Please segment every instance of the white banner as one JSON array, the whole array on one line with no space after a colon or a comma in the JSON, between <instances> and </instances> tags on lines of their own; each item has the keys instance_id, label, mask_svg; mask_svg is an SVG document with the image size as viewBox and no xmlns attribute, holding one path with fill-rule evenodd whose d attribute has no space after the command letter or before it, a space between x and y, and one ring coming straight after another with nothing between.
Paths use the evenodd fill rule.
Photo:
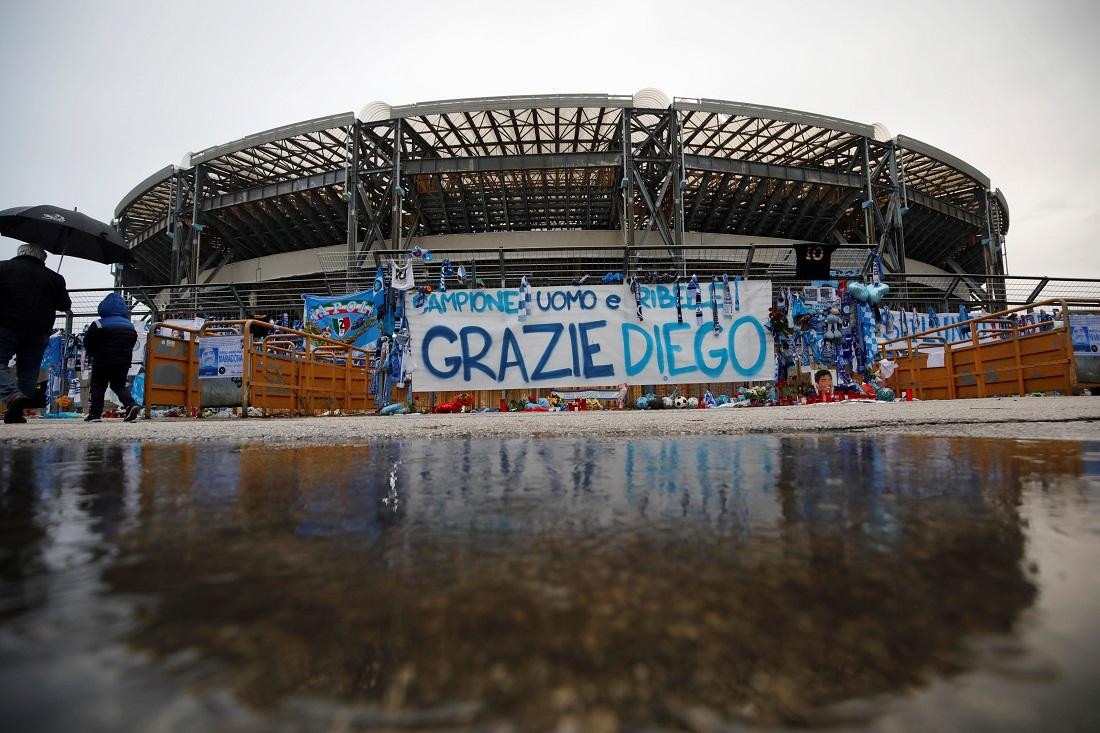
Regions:
<instances>
[{"instance_id":1,"label":"white banner","mask_svg":"<svg viewBox=\"0 0 1100 733\"><path fill-rule=\"evenodd\" d=\"M772 340L765 328L771 297L771 281L729 281L729 310L718 304L719 333L715 333L709 282L701 284L701 322L697 322L696 305L685 284L680 284L682 323L678 320L674 285L641 286L642 320L637 317L635 299L628 285L573 286L530 288L525 317L521 312L519 289L461 290L430 293L420 307L408 307L414 365L413 384L415 391L600 386L628 383L641 385L766 380L773 380L775 369ZM723 285L717 284L718 300L722 300Z\"/></svg>"}]
</instances>

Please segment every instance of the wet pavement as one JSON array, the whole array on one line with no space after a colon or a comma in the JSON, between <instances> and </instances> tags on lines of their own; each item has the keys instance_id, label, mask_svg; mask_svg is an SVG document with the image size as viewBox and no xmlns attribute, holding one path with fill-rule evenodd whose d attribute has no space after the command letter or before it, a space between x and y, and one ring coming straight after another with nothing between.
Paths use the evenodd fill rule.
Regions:
<instances>
[{"instance_id":1,"label":"wet pavement","mask_svg":"<svg viewBox=\"0 0 1100 733\"><path fill-rule=\"evenodd\" d=\"M16 444L48 442L133 443L227 442L296 445L358 444L386 440L457 438L580 437L637 439L666 435L737 435L759 433L916 432L945 436L1050 438L1085 440L1100 440L1100 398L1059 396L899 402L848 401L801 406L730 409L597 411L546 413L494 413L385 416L376 415L285 418L158 418L130 423L110 418L101 423L86 423L79 419L32 419L21 425L0 425L0 441Z\"/></svg>"},{"instance_id":2,"label":"wet pavement","mask_svg":"<svg viewBox=\"0 0 1100 733\"><path fill-rule=\"evenodd\" d=\"M888 435L742 435L662 439L539 438L392 441L354 447L56 443L0 446L0 718L9 730L562 730L737 730L756 727L826 726L870 730L1090 730L1100 726L1094 699L1100 672L1100 443Z\"/></svg>"}]
</instances>

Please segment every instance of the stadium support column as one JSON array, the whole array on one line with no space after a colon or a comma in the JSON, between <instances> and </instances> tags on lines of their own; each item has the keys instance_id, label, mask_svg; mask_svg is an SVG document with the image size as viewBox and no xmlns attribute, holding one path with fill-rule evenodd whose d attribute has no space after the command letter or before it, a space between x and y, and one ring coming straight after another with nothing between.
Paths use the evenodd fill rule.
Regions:
<instances>
[{"instance_id":1,"label":"stadium support column","mask_svg":"<svg viewBox=\"0 0 1100 733\"><path fill-rule=\"evenodd\" d=\"M184 189L187 183L185 172L178 169L174 173L172 183L173 187L172 206L170 213L168 227L171 238L170 269L170 284L174 285L179 283L182 277L181 258L185 234L183 228L184 211L185 203Z\"/></svg>"},{"instance_id":2,"label":"stadium support column","mask_svg":"<svg viewBox=\"0 0 1100 733\"><path fill-rule=\"evenodd\" d=\"M402 184L401 165L402 133L402 120L399 118L394 121L394 139L392 161L392 221L390 229L390 249L398 250L403 248L403 201L405 190Z\"/></svg>"},{"instance_id":3,"label":"stadium support column","mask_svg":"<svg viewBox=\"0 0 1100 733\"><path fill-rule=\"evenodd\" d=\"M883 142L864 138L865 199L863 204L866 244L874 247L877 254L883 257L891 272L901 274L905 272L904 236L902 219L903 211L901 192L902 188L897 163L896 148L892 140Z\"/></svg>"},{"instance_id":4,"label":"stadium support column","mask_svg":"<svg viewBox=\"0 0 1100 733\"><path fill-rule=\"evenodd\" d=\"M673 108L671 112L671 140L673 145L672 166L673 177L672 182L673 204L672 216L674 221L673 233L681 268L681 275L687 276L683 247L685 230L683 193L687 185L685 168L683 163L684 157L679 113Z\"/></svg>"},{"instance_id":5,"label":"stadium support column","mask_svg":"<svg viewBox=\"0 0 1100 733\"><path fill-rule=\"evenodd\" d=\"M354 261L350 266L359 270L366 255L376 244L381 248L386 240L384 228L389 222L391 246L399 247L401 242L393 237L393 222L399 222L398 216L402 203L392 201L399 186L399 170L400 125L398 119L361 124L361 148L357 163L359 167L354 188L365 219L365 234L362 244L357 248ZM393 212L393 218L387 222L388 212Z\"/></svg>"},{"instance_id":6,"label":"stadium support column","mask_svg":"<svg viewBox=\"0 0 1100 733\"><path fill-rule=\"evenodd\" d=\"M631 274L632 267L631 263L632 249L634 245L634 189L632 172L632 162L630 156L629 129L629 110L624 110L620 122L621 149L623 163L622 176L620 184L620 194L623 198L622 221L622 227L624 251L624 275Z\"/></svg>"},{"instance_id":7,"label":"stadium support column","mask_svg":"<svg viewBox=\"0 0 1100 733\"><path fill-rule=\"evenodd\" d=\"M671 258L678 263L682 256L674 230L678 226L673 219L680 218L678 198L674 190L678 193L680 166L676 151L676 112L671 105L665 109L640 109L630 108L623 111L626 122L624 132L624 167L627 171L628 187L627 215L631 220L628 226L634 228L637 224L632 213L634 198L630 189L635 187L640 199L645 226L640 241L630 240L630 246L644 246L650 232L656 229Z\"/></svg>"},{"instance_id":8,"label":"stadium support column","mask_svg":"<svg viewBox=\"0 0 1100 733\"><path fill-rule=\"evenodd\" d=\"M624 110L621 119L622 136L623 175L620 187L623 197L623 214L622 219L624 240L624 244L629 247L634 245L634 187L632 174L633 164L631 158L629 110Z\"/></svg>"},{"instance_id":9,"label":"stadium support column","mask_svg":"<svg viewBox=\"0 0 1100 733\"><path fill-rule=\"evenodd\" d=\"M202 165L196 165L194 169L194 191L192 201L192 214L191 225L185 253L188 271L188 282L193 285L198 282L199 255L201 242L201 234L204 227L200 221L201 211L200 205L204 180Z\"/></svg>"},{"instance_id":10,"label":"stadium support column","mask_svg":"<svg viewBox=\"0 0 1100 733\"><path fill-rule=\"evenodd\" d=\"M1007 307L1006 303L1005 282L999 276L1007 274L1000 256L999 234L994 231L988 190L983 187L978 191L978 196L982 209L983 235L981 241L983 248L987 279L987 290L995 308L1000 309Z\"/></svg>"},{"instance_id":11,"label":"stadium support column","mask_svg":"<svg viewBox=\"0 0 1100 733\"><path fill-rule=\"evenodd\" d=\"M352 263L355 262L359 247L358 205L359 199L356 190L358 182L360 138L361 134L359 121L355 120L348 128L348 136L345 149L345 181L344 194L347 205L347 256L345 264L345 276L349 275Z\"/></svg>"}]
</instances>

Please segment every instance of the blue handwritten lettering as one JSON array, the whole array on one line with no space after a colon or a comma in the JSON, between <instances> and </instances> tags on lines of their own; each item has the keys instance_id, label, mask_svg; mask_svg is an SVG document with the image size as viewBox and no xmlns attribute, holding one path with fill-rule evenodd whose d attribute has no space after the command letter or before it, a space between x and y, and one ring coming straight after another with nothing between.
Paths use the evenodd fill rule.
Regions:
<instances>
[{"instance_id":1,"label":"blue handwritten lettering","mask_svg":"<svg viewBox=\"0 0 1100 733\"><path fill-rule=\"evenodd\" d=\"M652 338L647 330L633 323L622 323L621 328L623 342L624 362L627 376L632 378L644 370L652 356L654 348ZM636 362L632 360L631 334L640 334L645 342L645 352Z\"/></svg>"},{"instance_id":2,"label":"blue handwritten lettering","mask_svg":"<svg viewBox=\"0 0 1100 733\"><path fill-rule=\"evenodd\" d=\"M599 320L579 324L578 328L582 349L584 353L584 375L585 379L594 378L610 377L614 375L614 367L610 364L594 364L592 357L601 351L600 345L589 341L589 332L607 326L607 320Z\"/></svg>"},{"instance_id":3,"label":"blue handwritten lettering","mask_svg":"<svg viewBox=\"0 0 1100 733\"><path fill-rule=\"evenodd\" d=\"M675 331L690 330L692 325L685 323L665 323L662 328L664 341L668 364L668 372L670 376L676 376L696 371L698 367L692 366L677 367L675 364L675 355L682 350L682 346L678 344L674 344L672 340L672 333Z\"/></svg>"},{"instance_id":4,"label":"blue handwritten lettering","mask_svg":"<svg viewBox=\"0 0 1100 733\"><path fill-rule=\"evenodd\" d=\"M748 377L754 376L763 364L766 355L765 334L764 328L756 318L749 316L743 316L735 321L729 329L728 341L731 365L738 374ZM755 329L758 340L758 357L751 367L744 368L739 360L734 343L735 336L740 326L747 324Z\"/></svg>"},{"instance_id":5,"label":"blue handwritten lettering","mask_svg":"<svg viewBox=\"0 0 1100 733\"><path fill-rule=\"evenodd\" d=\"M675 300L674 291L667 286L662 285L658 285L656 289L658 306L659 308L666 309L671 308L675 306Z\"/></svg>"},{"instance_id":6,"label":"blue handwritten lettering","mask_svg":"<svg viewBox=\"0 0 1100 733\"><path fill-rule=\"evenodd\" d=\"M467 326L460 329L459 336L461 344L463 375L465 382L471 381L472 370L476 369L495 379L496 375L491 368L481 363L481 359L485 357L492 345L492 337L486 329L476 326ZM482 340L481 350L476 354L470 354L470 335L478 335Z\"/></svg>"},{"instance_id":7,"label":"blue handwritten lettering","mask_svg":"<svg viewBox=\"0 0 1100 733\"><path fill-rule=\"evenodd\" d=\"M567 368L555 370L548 372L544 371L556 345L564 330L563 324L557 323L548 323L546 324L527 324L523 326L523 333L550 333L551 337L531 376L533 381L557 379L571 375L571 371Z\"/></svg>"},{"instance_id":8,"label":"blue handwritten lettering","mask_svg":"<svg viewBox=\"0 0 1100 733\"><path fill-rule=\"evenodd\" d=\"M694 339L694 356L700 370L707 376L713 378L719 377L725 368L729 357L727 349L712 349L706 353L712 357L721 358L716 367L707 364L702 351L702 343L705 336L713 331L711 325L698 326Z\"/></svg>"},{"instance_id":9,"label":"blue handwritten lettering","mask_svg":"<svg viewBox=\"0 0 1100 733\"><path fill-rule=\"evenodd\" d=\"M503 338L502 350L499 370L497 378L498 383L504 381L507 373L507 370L513 366L518 367L524 381L529 381L528 374L520 347L518 341L513 332L510 328L505 328ZM514 353L515 357L513 360L509 360L509 352Z\"/></svg>"},{"instance_id":10,"label":"blue handwritten lettering","mask_svg":"<svg viewBox=\"0 0 1100 733\"><path fill-rule=\"evenodd\" d=\"M436 367L429 356L429 349L433 340L439 338L445 339L449 343L454 343L458 338L453 330L445 326L437 325L428 329L422 341L422 348L421 361L431 374L439 378L451 378L459 371L461 360L458 356L448 356L442 361L449 369L443 370Z\"/></svg>"}]
</instances>

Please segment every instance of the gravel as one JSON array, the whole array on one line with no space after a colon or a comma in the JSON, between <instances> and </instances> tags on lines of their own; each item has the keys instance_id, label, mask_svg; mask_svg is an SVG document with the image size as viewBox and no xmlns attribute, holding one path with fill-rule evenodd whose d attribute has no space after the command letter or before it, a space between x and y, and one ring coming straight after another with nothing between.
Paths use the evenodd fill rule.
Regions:
<instances>
[{"instance_id":1,"label":"gravel","mask_svg":"<svg viewBox=\"0 0 1100 733\"><path fill-rule=\"evenodd\" d=\"M26 424L0 426L0 441L6 444L75 441L102 443L154 442L202 442L292 444L356 444L389 439L427 438L431 439L595 436L620 438L708 434L847 432L898 433L953 436L1070 439L1100 439L1100 400L1093 397L1021 397L946 401L878 403L848 402L792 407L638 411L591 411L575 413L502 413L383 416L376 415L290 418L160 418L128 424L109 419L97 424L75 419L32 419Z\"/></svg>"}]
</instances>

